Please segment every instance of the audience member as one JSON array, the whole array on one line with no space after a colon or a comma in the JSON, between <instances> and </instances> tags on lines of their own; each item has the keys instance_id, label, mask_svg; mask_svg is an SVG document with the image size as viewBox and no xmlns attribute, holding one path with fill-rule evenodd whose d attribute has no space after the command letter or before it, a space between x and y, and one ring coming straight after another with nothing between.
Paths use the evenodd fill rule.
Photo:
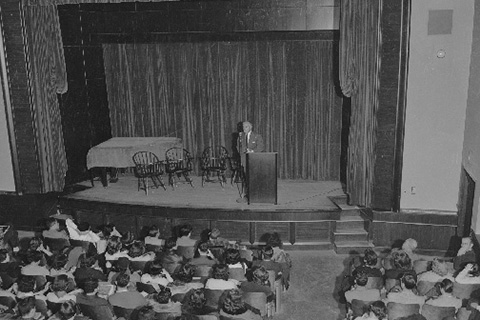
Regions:
<instances>
[{"instance_id":1,"label":"audience member","mask_svg":"<svg viewBox=\"0 0 480 320\"><path fill-rule=\"evenodd\" d=\"M146 252L146 250L145 246L142 242L138 241L134 241L136 242L133 242L128 251L128 258L132 261L153 261L155 258L155 254L152 252Z\"/></svg>"},{"instance_id":2,"label":"audience member","mask_svg":"<svg viewBox=\"0 0 480 320\"><path fill-rule=\"evenodd\" d=\"M191 239L192 231L193 229L191 225L187 224L183 225L178 228L178 237L176 241L176 246L184 246L188 247L195 246L197 241L193 239Z\"/></svg>"},{"instance_id":3,"label":"audience member","mask_svg":"<svg viewBox=\"0 0 480 320\"><path fill-rule=\"evenodd\" d=\"M162 263L158 260L154 260L147 268L144 273L141 277L141 282L152 285L158 292L159 285L166 286L173 281L173 279L168 271L164 269Z\"/></svg>"},{"instance_id":4,"label":"audience member","mask_svg":"<svg viewBox=\"0 0 480 320\"><path fill-rule=\"evenodd\" d=\"M49 320L89 320L89 318L81 315L78 312L78 308L75 302L71 300L68 300L61 303L59 311L49 318Z\"/></svg>"},{"instance_id":5,"label":"audience member","mask_svg":"<svg viewBox=\"0 0 480 320\"><path fill-rule=\"evenodd\" d=\"M462 284L480 284L480 269L478 264L476 263L469 263L463 268L465 269L461 270L455 278L455 281Z\"/></svg>"},{"instance_id":6,"label":"audience member","mask_svg":"<svg viewBox=\"0 0 480 320\"><path fill-rule=\"evenodd\" d=\"M387 298L387 302L394 302L404 304L419 304L421 307L425 302L425 296L420 296L415 294L414 289L416 289L416 284L417 280L415 274L408 273L403 275L401 279L401 291L392 291L388 293Z\"/></svg>"},{"instance_id":7,"label":"audience member","mask_svg":"<svg viewBox=\"0 0 480 320\"><path fill-rule=\"evenodd\" d=\"M47 230L42 231L42 235L44 238L61 239L69 239L69 237L66 231L60 229L60 225L58 221L58 220L53 217L49 217L46 221Z\"/></svg>"},{"instance_id":8,"label":"audience member","mask_svg":"<svg viewBox=\"0 0 480 320\"><path fill-rule=\"evenodd\" d=\"M453 283L450 279L445 279L439 282L439 286L441 294L437 297L426 301L426 304L435 306L446 307L455 307L456 311L462 306L462 299L453 296Z\"/></svg>"},{"instance_id":9,"label":"audience member","mask_svg":"<svg viewBox=\"0 0 480 320\"><path fill-rule=\"evenodd\" d=\"M260 314L253 312L251 308L245 303L242 297L242 292L238 289L231 289L226 292L224 296L221 300L220 316L230 318L250 320L262 320Z\"/></svg>"},{"instance_id":10,"label":"audience member","mask_svg":"<svg viewBox=\"0 0 480 320\"><path fill-rule=\"evenodd\" d=\"M210 251L209 248L208 242L200 242L198 245L196 252L193 259L190 262L190 264L195 265L209 265L211 266L217 263L218 263L218 261L213 255Z\"/></svg>"},{"instance_id":11,"label":"audience member","mask_svg":"<svg viewBox=\"0 0 480 320\"><path fill-rule=\"evenodd\" d=\"M76 295L74 294L78 292L72 292L68 293L69 285L69 278L65 275L57 275L54 279L51 285L51 292L46 295L47 301L54 303L59 303L70 300L76 302Z\"/></svg>"},{"instance_id":12,"label":"audience member","mask_svg":"<svg viewBox=\"0 0 480 320\"><path fill-rule=\"evenodd\" d=\"M380 301L375 301L369 305L368 311L363 314L362 316L355 318L355 320L384 320L388 319L387 310L385 303L379 300Z\"/></svg>"},{"instance_id":13,"label":"audience member","mask_svg":"<svg viewBox=\"0 0 480 320\"><path fill-rule=\"evenodd\" d=\"M147 297L149 305L153 307L153 310L157 313L167 313L173 316L177 316L181 315L181 302L173 302L171 299L172 295L171 290L167 287L160 285L157 293L152 294Z\"/></svg>"},{"instance_id":14,"label":"audience member","mask_svg":"<svg viewBox=\"0 0 480 320\"><path fill-rule=\"evenodd\" d=\"M176 238L172 237L171 237L166 240L165 247L165 252L163 256L161 258L161 262L166 271L171 274L175 273L175 272L184 262L184 258L176 253Z\"/></svg>"},{"instance_id":15,"label":"audience member","mask_svg":"<svg viewBox=\"0 0 480 320\"><path fill-rule=\"evenodd\" d=\"M70 239L88 242L93 243L96 248L99 241L100 241L100 237L90 229L92 228L88 222L82 222L77 225L70 219L65 220L66 226L69 233ZM101 253L103 252L98 252Z\"/></svg>"},{"instance_id":16,"label":"audience member","mask_svg":"<svg viewBox=\"0 0 480 320\"><path fill-rule=\"evenodd\" d=\"M134 309L138 307L146 305L147 301L144 296L135 290L129 290L128 286L130 282L130 276L125 273L120 273L117 277L115 282L116 286L116 292L112 295L108 297L108 300L111 305L119 307L126 309Z\"/></svg>"},{"instance_id":17,"label":"audience member","mask_svg":"<svg viewBox=\"0 0 480 320\"><path fill-rule=\"evenodd\" d=\"M256 266L251 269L247 274L247 281L241 282L240 289L244 292L264 292L269 300L273 297L273 293L271 289L271 285L269 281L269 275L267 270L262 266Z\"/></svg>"},{"instance_id":18,"label":"audience member","mask_svg":"<svg viewBox=\"0 0 480 320\"><path fill-rule=\"evenodd\" d=\"M239 281L233 279L229 279L229 269L227 265L223 264L217 264L212 267L212 278L209 278L205 284L205 289L218 290L223 290L234 289L238 288Z\"/></svg>"},{"instance_id":19,"label":"audience member","mask_svg":"<svg viewBox=\"0 0 480 320\"><path fill-rule=\"evenodd\" d=\"M79 261L80 267L74 271L75 282L79 283L88 278L94 278L100 281L106 281L107 277L98 265L97 257L93 255L85 256L81 257Z\"/></svg>"},{"instance_id":20,"label":"audience member","mask_svg":"<svg viewBox=\"0 0 480 320\"><path fill-rule=\"evenodd\" d=\"M345 298L347 302L351 303L353 299L356 299L366 301L375 301L380 300L380 290L376 289L370 289L365 287L368 281L368 277L367 273L363 272L364 271L355 270L355 278L353 287L349 290L345 292Z\"/></svg>"},{"instance_id":21,"label":"audience member","mask_svg":"<svg viewBox=\"0 0 480 320\"><path fill-rule=\"evenodd\" d=\"M205 297L205 289L193 289L186 294L182 303L182 313L184 314L196 316L201 315L205 315L209 314L217 316L219 312L215 308L207 306L206 303L207 299Z\"/></svg>"},{"instance_id":22,"label":"audience member","mask_svg":"<svg viewBox=\"0 0 480 320\"><path fill-rule=\"evenodd\" d=\"M458 272L463 269L464 269L465 265L469 263L474 263L478 260L476 260L476 255L473 249L473 242L471 238L469 237L463 237L461 241L461 246L457 253L457 256L454 258L453 265L455 271Z\"/></svg>"},{"instance_id":23,"label":"audience member","mask_svg":"<svg viewBox=\"0 0 480 320\"><path fill-rule=\"evenodd\" d=\"M160 235L160 230L156 225L152 225L149 229L148 234L144 239L145 244L148 245L159 246L163 246L164 242L164 241L165 240L160 238L161 234Z\"/></svg>"},{"instance_id":24,"label":"audience member","mask_svg":"<svg viewBox=\"0 0 480 320\"><path fill-rule=\"evenodd\" d=\"M98 296L98 279L94 278L88 278L79 284L80 288L83 289L83 293L77 294L77 303L84 314L91 318L94 320L114 320L113 308L109 302L105 299ZM85 310L91 310L93 309L96 311L89 312L85 314ZM83 309L82 306L87 306Z\"/></svg>"}]
</instances>

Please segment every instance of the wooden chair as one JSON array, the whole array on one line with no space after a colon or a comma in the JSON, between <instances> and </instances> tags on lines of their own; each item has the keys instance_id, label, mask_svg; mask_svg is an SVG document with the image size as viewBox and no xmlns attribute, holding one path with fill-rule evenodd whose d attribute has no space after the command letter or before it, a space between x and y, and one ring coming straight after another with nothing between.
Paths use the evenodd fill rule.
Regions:
<instances>
[{"instance_id":1,"label":"wooden chair","mask_svg":"<svg viewBox=\"0 0 480 320\"><path fill-rule=\"evenodd\" d=\"M270 286L272 291L275 295L275 313L278 313L277 314L282 312L282 304L281 304L283 292L283 283L281 277L277 277L275 271L271 270L267 270L269 277Z\"/></svg>"},{"instance_id":2,"label":"wooden chair","mask_svg":"<svg viewBox=\"0 0 480 320\"><path fill-rule=\"evenodd\" d=\"M190 153L190 152L185 149L177 147L174 147L167 150L165 155L166 163L165 170L169 176L169 184L175 189L177 182L175 176L178 180L182 175L185 179L185 182L189 183L193 188L194 186L193 181L189 175L193 168L193 158Z\"/></svg>"},{"instance_id":3,"label":"wooden chair","mask_svg":"<svg viewBox=\"0 0 480 320\"><path fill-rule=\"evenodd\" d=\"M472 292L480 288L480 284L463 284L455 282L454 281L453 288L453 296L454 296L461 299L469 299Z\"/></svg>"},{"instance_id":4,"label":"wooden chair","mask_svg":"<svg viewBox=\"0 0 480 320\"><path fill-rule=\"evenodd\" d=\"M195 271L194 275L195 277L199 277L202 279L200 280L205 280L211 276L211 274L212 266L208 265L196 265L195 267Z\"/></svg>"},{"instance_id":5,"label":"wooden chair","mask_svg":"<svg viewBox=\"0 0 480 320\"><path fill-rule=\"evenodd\" d=\"M195 247L193 246L178 246L176 250L176 251L179 256L183 256L185 259L190 260L194 257L195 249Z\"/></svg>"},{"instance_id":6,"label":"wooden chair","mask_svg":"<svg viewBox=\"0 0 480 320\"><path fill-rule=\"evenodd\" d=\"M387 303L388 320L394 320L398 319L402 317L405 317L416 314L419 314L420 306L421 305L415 304L404 304L392 302Z\"/></svg>"},{"instance_id":7,"label":"wooden chair","mask_svg":"<svg viewBox=\"0 0 480 320\"><path fill-rule=\"evenodd\" d=\"M244 292L242 295L245 302L251 306L259 310L262 317L269 315L268 312L272 309L267 302L267 297L265 293L263 292Z\"/></svg>"},{"instance_id":8,"label":"wooden chair","mask_svg":"<svg viewBox=\"0 0 480 320\"><path fill-rule=\"evenodd\" d=\"M234 279L238 281L242 282L247 280L245 274L245 272L243 268L230 268L229 271L229 279Z\"/></svg>"},{"instance_id":9,"label":"wooden chair","mask_svg":"<svg viewBox=\"0 0 480 320\"><path fill-rule=\"evenodd\" d=\"M203 151L201 159L202 179L202 188L206 182L220 182L222 189L226 182L226 176L225 174L228 167L228 163L229 157L228 152L226 148L222 146L216 146L212 147L208 147ZM215 175L217 179L212 179Z\"/></svg>"},{"instance_id":10,"label":"wooden chair","mask_svg":"<svg viewBox=\"0 0 480 320\"><path fill-rule=\"evenodd\" d=\"M455 315L456 311L454 307L444 307L434 306L426 304L425 303L422 307L421 314L422 315L428 320L441 320L447 317L455 317Z\"/></svg>"},{"instance_id":11,"label":"wooden chair","mask_svg":"<svg viewBox=\"0 0 480 320\"><path fill-rule=\"evenodd\" d=\"M350 308L352 312L353 318L360 317L367 311L372 301L366 301L355 299L353 299L350 305Z\"/></svg>"},{"instance_id":12,"label":"wooden chair","mask_svg":"<svg viewBox=\"0 0 480 320\"><path fill-rule=\"evenodd\" d=\"M368 281L365 287L369 289L382 289L384 286L384 281L383 277L368 277Z\"/></svg>"},{"instance_id":13,"label":"wooden chair","mask_svg":"<svg viewBox=\"0 0 480 320\"><path fill-rule=\"evenodd\" d=\"M423 281L419 281L417 284L417 290L419 295L425 295L435 286L435 282Z\"/></svg>"},{"instance_id":14,"label":"wooden chair","mask_svg":"<svg viewBox=\"0 0 480 320\"><path fill-rule=\"evenodd\" d=\"M135 165L135 174L138 179L138 191L143 188L148 196L148 191L149 187L148 184L149 178L153 183L155 188L162 186L166 190L165 184L164 184L162 176L164 173L164 164L154 153L147 151L139 151L134 154L132 158Z\"/></svg>"}]
</instances>

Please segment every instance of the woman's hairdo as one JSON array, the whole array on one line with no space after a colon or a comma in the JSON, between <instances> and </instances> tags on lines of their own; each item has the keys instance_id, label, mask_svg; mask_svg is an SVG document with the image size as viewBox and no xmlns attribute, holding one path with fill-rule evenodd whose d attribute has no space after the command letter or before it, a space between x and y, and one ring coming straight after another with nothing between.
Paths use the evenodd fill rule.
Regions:
<instances>
[{"instance_id":1,"label":"woman's hairdo","mask_svg":"<svg viewBox=\"0 0 480 320\"><path fill-rule=\"evenodd\" d=\"M229 278L229 267L225 264L214 264L212 268L212 277L215 279L219 279L228 280Z\"/></svg>"}]
</instances>

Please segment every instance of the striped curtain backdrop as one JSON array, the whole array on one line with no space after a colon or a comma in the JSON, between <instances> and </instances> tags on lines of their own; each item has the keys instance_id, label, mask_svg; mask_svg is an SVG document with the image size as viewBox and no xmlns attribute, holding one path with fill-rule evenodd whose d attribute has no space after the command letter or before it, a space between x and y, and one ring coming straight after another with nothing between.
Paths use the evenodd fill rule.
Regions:
<instances>
[{"instance_id":1,"label":"striped curtain backdrop","mask_svg":"<svg viewBox=\"0 0 480 320\"><path fill-rule=\"evenodd\" d=\"M136 44L103 44L104 59L112 132L112 136L173 136L182 138L184 145L192 154L199 156L205 147L212 145L223 145L231 152L239 121L250 120L253 124L254 130L263 136L267 151L279 153L279 179L339 180L341 120L341 100L335 91L334 41L284 41L267 41Z\"/></svg>"},{"instance_id":2,"label":"striped curtain backdrop","mask_svg":"<svg viewBox=\"0 0 480 320\"><path fill-rule=\"evenodd\" d=\"M351 114L348 147L347 176L347 192L349 196L350 203L367 207L371 204L375 154L374 149L377 126L376 119L376 114L378 107L378 99L380 60L381 34L379 25L382 5L382 0L363 1L353 0L341 0L340 42L340 72L339 76L343 94L351 99Z\"/></svg>"}]
</instances>

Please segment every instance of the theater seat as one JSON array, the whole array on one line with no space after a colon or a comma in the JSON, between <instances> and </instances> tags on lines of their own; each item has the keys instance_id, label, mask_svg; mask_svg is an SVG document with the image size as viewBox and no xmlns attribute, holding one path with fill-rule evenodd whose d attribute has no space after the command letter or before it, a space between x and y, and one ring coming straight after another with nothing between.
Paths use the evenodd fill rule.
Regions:
<instances>
[{"instance_id":1,"label":"theater seat","mask_svg":"<svg viewBox=\"0 0 480 320\"><path fill-rule=\"evenodd\" d=\"M388 320L394 320L416 314L419 314L420 306L421 305L415 304L404 304L392 302L387 303Z\"/></svg>"}]
</instances>

